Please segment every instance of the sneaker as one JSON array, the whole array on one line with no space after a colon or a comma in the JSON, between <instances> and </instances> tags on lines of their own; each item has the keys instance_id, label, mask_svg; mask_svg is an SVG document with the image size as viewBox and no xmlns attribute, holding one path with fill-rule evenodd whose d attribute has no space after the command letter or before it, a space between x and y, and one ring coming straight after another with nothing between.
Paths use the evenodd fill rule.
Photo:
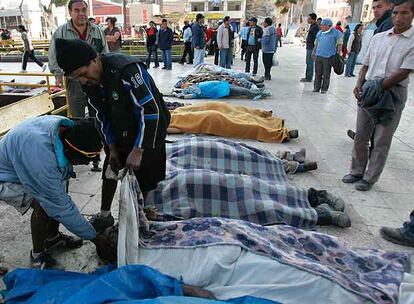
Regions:
<instances>
[{"instance_id":1,"label":"sneaker","mask_svg":"<svg viewBox=\"0 0 414 304\"><path fill-rule=\"evenodd\" d=\"M393 243L405 246L409 246L414 247L414 238L411 238L402 233L400 229L397 228L383 227L380 230L380 235L385 239Z\"/></svg>"},{"instance_id":2,"label":"sneaker","mask_svg":"<svg viewBox=\"0 0 414 304\"><path fill-rule=\"evenodd\" d=\"M314 209L317 211L318 215L318 224L321 225L332 225L343 228L347 228L351 226L351 221L348 215L345 214L345 213L332 210L329 205L325 204L323 204L318 206Z\"/></svg>"},{"instance_id":3,"label":"sneaker","mask_svg":"<svg viewBox=\"0 0 414 304\"><path fill-rule=\"evenodd\" d=\"M57 261L48 253L44 251L38 257L34 258L32 254L32 251L30 251L30 263L32 268L39 269L46 269L54 267L57 263Z\"/></svg>"},{"instance_id":4,"label":"sneaker","mask_svg":"<svg viewBox=\"0 0 414 304\"><path fill-rule=\"evenodd\" d=\"M354 140L356 133L352 130L348 129L347 132L348 137L349 137L353 140Z\"/></svg>"},{"instance_id":5,"label":"sneaker","mask_svg":"<svg viewBox=\"0 0 414 304\"><path fill-rule=\"evenodd\" d=\"M92 216L89 221L91 224L95 229L98 234L107 228L110 227L114 225L114 219L112 215L111 214L106 217L101 216L99 213Z\"/></svg>"},{"instance_id":6,"label":"sneaker","mask_svg":"<svg viewBox=\"0 0 414 304\"><path fill-rule=\"evenodd\" d=\"M342 179L342 182L345 183L354 183L360 181L363 177L364 176L356 175L349 174L345 175Z\"/></svg>"},{"instance_id":7,"label":"sneaker","mask_svg":"<svg viewBox=\"0 0 414 304\"><path fill-rule=\"evenodd\" d=\"M343 212L345 209L345 204L344 200L340 197L335 196L329 193L325 190L317 190L317 197L321 205L322 204L326 204L335 211L338 211Z\"/></svg>"},{"instance_id":8,"label":"sneaker","mask_svg":"<svg viewBox=\"0 0 414 304\"><path fill-rule=\"evenodd\" d=\"M54 240L51 241L46 239L44 242L45 247L45 251L48 252L58 249L68 250L73 249L80 248L83 244L83 240L79 238L71 236L66 235L60 232L59 233L59 237L58 237Z\"/></svg>"},{"instance_id":9,"label":"sneaker","mask_svg":"<svg viewBox=\"0 0 414 304\"><path fill-rule=\"evenodd\" d=\"M306 78L302 78L301 77L300 82L311 82L313 81Z\"/></svg>"},{"instance_id":10,"label":"sneaker","mask_svg":"<svg viewBox=\"0 0 414 304\"><path fill-rule=\"evenodd\" d=\"M42 72L45 72L47 68L47 64L44 64L42 67Z\"/></svg>"},{"instance_id":11,"label":"sneaker","mask_svg":"<svg viewBox=\"0 0 414 304\"><path fill-rule=\"evenodd\" d=\"M21 70L20 73L29 73L25 70Z\"/></svg>"},{"instance_id":12,"label":"sneaker","mask_svg":"<svg viewBox=\"0 0 414 304\"><path fill-rule=\"evenodd\" d=\"M326 94L328 92L323 90L319 93L324 94Z\"/></svg>"},{"instance_id":13,"label":"sneaker","mask_svg":"<svg viewBox=\"0 0 414 304\"><path fill-rule=\"evenodd\" d=\"M311 92L319 92L321 90L319 89L315 89Z\"/></svg>"},{"instance_id":14,"label":"sneaker","mask_svg":"<svg viewBox=\"0 0 414 304\"><path fill-rule=\"evenodd\" d=\"M166 70L167 68L166 67L162 67L162 69Z\"/></svg>"},{"instance_id":15,"label":"sneaker","mask_svg":"<svg viewBox=\"0 0 414 304\"><path fill-rule=\"evenodd\" d=\"M362 179L355 184L355 189L359 191L366 191L370 190L373 184L370 183L363 179Z\"/></svg>"}]
</instances>

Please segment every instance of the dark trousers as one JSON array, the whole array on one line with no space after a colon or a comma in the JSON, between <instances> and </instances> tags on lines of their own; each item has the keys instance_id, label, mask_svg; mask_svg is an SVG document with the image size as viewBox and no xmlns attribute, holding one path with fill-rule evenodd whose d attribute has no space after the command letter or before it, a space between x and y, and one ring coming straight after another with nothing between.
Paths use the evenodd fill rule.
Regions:
<instances>
[{"instance_id":1,"label":"dark trousers","mask_svg":"<svg viewBox=\"0 0 414 304\"><path fill-rule=\"evenodd\" d=\"M189 57L189 62L187 63L192 64L193 62L193 52L191 44L191 41L187 41L189 42L185 42L184 45L185 46L183 55L180 61L182 63L184 63L188 54Z\"/></svg>"},{"instance_id":2,"label":"dark trousers","mask_svg":"<svg viewBox=\"0 0 414 304\"><path fill-rule=\"evenodd\" d=\"M257 74L258 66L258 64L259 50L257 49L253 51L247 50L246 57L246 66L245 71L246 73L250 73L250 63L252 55L253 55L253 64L254 62L253 70L253 74Z\"/></svg>"},{"instance_id":3,"label":"dark trousers","mask_svg":"<svg viewBox=\"0 0 414 304\"><path fill-rule=\"evenodd\" d=\"M313 49L307 49L306 52L306 67L305 78L310 81L312 81L314 72L314 60L312 57Z\"/></svg>"},{"instance_id":4,"label":"dark trousers","mask_svg":"<svg viewBox=\"0 0 414 304\"><path fill-rule=\"evenodd\" d=\"M315 61L315 74L314 89L317 90L327 91L329 87L331 72L332 65L331 64L331 59L318 56Z\"/></svg>"},{"instance_id":5,"label":"dark trousers","mask_svg":"<svg viewBox=\"0 0 414 304\"><path fill-rule=\"evenodd\" d=\"M241 59L242 61L247 51L247 40L242 40L241 47Z\"/></svg>"},{"instance_id":6,"label":"dark trousers","mask_svg":"<svg viewBox=\"0 0 414 304\"><path fill-rule=\"evenodd\" d=\"M276 46L278 43L281 48L282 46L282 36L276 36Z\"/></svg>"},{"instance_id":7,"label":"dark trousers","mask_svg":"<svg viewBox=\"0 0 414 304\"><path fill-rule=\"evenodd\" d=\"M414 210L413 210L410 215L410 221L404 223L403 228L400 230L409 237L414 238Z\"/></svg>"},{"instance_id":8,"label":"dark trousers","mask_svg":"<svg viewBox=\"0 0 414 304\"><path fill-rule=\"evenodd\" d=\"M157 49L158 48L154 45L155 46L147 46L147 49L148 55L146 63L148 68L149 68L151 60L152 53L154 53L155 59L155 66L158 67L159 65Z\"/></svg>"},{"instance_id":9,"label":"dark trousers","mask_svg":"<svg viewBox=\"0 0 414 304\"><path fill-rule=\"evenodd\" d=\"M265 78L271 78L271 69L273 62L273 57L274 53L263 53L263 55L262 57L265 70Z\"/></svg>"},{"instance_id":10,"label":"dark trousers","mask_svg":"<svg viewBox=\"0 0 414 304\"><path fill-rule=\"evenodd\" d=\"M346 65L345 72L345 76L349 76L353 75L355 66L356 64L356 60L358 56L358 54L354 52L350 52L348 58Z\"/></svg>"},{"instance_id":11,"label":"dark trousers","mask_svg":"<svg viewBox=\"0 0 414 304\"><path fill-rule=\"evenodd\" d=\"M31 51L24 51L22 58L22 70L26 70L27 64L29 58L33 60L35 63L41 67L43 67L44 64L39 60L36 57L33 50Z\"/></svg>"},{"instance_id":12,"label":"dark trousers","mask_svg":"<svg viewBox=\"0 0 414 304\"><path fill-rule=\"evenodd\" d=\"M215 65L219 65L219 58L220 50L216 47L215 46L214 55L214 63Z\"/></svg>"}]
</instances>

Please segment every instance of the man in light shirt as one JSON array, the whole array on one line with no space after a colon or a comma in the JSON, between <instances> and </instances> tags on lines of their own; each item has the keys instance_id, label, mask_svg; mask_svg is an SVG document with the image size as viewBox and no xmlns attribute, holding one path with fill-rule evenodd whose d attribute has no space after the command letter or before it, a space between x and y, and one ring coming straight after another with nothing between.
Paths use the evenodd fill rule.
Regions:
<instances>
[{"instance_id":1,"label":"man in light shirt","mask_svg":"<svg viewBox=\"0 0 414 304\"><path fill-rule=\"evenodd\" d=\"M193 53L191 44L192 32L191 26L190 26L188 21L184 21L183 34L183 40L185 48L183 54L183 55L179 63L182 64L184 64L185 63L187 54L188 54L189 58L188 64L193 64Z\"/></svg>"},{"instance_id":2,"label":"man in light shirt","mask_svg":"<svg viewBox=\"0 0 414 304\"><path fill-rule=\"evenodd\" d=\"M414 0L400 0L394 7L392 16L394 28L376 35L371 40L367 55L364 60L354 92L356 99L360 100L365 80L381 79L381 90L390 90L393 95L394 109L388 122L375 124L372 117L365 108L358 107L355 138L350 173L343 178L343 183L356 183L355 188L360 191L367 191L377 182L383 170L391 144L393 136L398 126L407 98L407 89L410 74L414 68L414 29L412 25L414 14ZM375 127L374 139L375 145L369 155L368 142Z\"/></svg>"}]
</instances>

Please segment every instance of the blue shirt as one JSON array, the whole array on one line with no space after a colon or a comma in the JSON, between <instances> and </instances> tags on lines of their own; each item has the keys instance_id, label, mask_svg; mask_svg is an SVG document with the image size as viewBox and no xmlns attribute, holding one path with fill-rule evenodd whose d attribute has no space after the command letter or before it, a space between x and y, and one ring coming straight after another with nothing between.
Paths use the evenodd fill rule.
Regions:
<instances>
[{"instance_id":1,"label":"blue shirt","mask_svg":"<svg viewBox=\"0 0 414 304\"><path fill-rule=\"evenodd\" d=\"M256 27L251 27L250 30L250 34L248 38L248 45L250 45L254 46L255 44L255 31Z\"/></svg>"},{"instance_id":2,"label":"blue shirt","mask_svg":"<svg viewBox=\"0 0 414 304\"><path fill-rule=\"evenodd\" d=\"M190 41L191 43L192 34L192 30L190 26L188 27L184 30L183 36L183 40L184 42L188 42Z\"/></svg>"},{"instance_id":3,"label":"blue shirt","mask_svg":"<svg viewBox=\"0 0 414 304\"><path fill-rule=\"evenodd\" d=\"M263 34L261 41L262 51L264 53L275 53L276 49L276 31L273 25L263 29L265 30L264 31Z\"/></svg>"},{"instance_id":4,"label":"blue shirt","mask_svg":"<svg viewBox=\"0 0 414 304\"><path fill-rule=\"evenodd\" d=\"M240 35L242 40L247 40L248 36L247 38L249 28L248 26L244 26L241 30Z\"/></svg>"},{"instance_id":5,"label":"blue shirt","mask_svg":"<svg viewBox=\"0 0 414 304\"><path fill-rule=\"evenodd\" d=\"M325 32L319 31L316 37L317 44L316 55L317 56L325 58L329 58L336 54L338 41L343 38L342 37L342 33L337 30L333 28L331 28L331 29Z\"/></svg>"}]
</instances>

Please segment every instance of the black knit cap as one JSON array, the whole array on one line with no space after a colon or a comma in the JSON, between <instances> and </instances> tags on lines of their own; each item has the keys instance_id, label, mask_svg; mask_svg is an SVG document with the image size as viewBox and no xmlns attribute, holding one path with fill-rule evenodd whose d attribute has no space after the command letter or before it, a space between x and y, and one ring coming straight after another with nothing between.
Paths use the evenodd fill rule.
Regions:
<instances>
[{"instance_id":1,"label":"black knit cap","mask_svg":"<svg viewBox=\"0 0 414 304\"><path fill-rule=\"evenodd\" d=\"M56 54L57 62L60 68L68 75L80 67L89 65L90 61L97 57L97 54L93 48L87 43L79 39L64 39L58 38L55 42L56 50Z\"/></svg>"},{"instance_id":2,"label":"black knit cap","mask_svg":"<svg viewBox=\"0 0 414 304\"><path fill-rule=\"evenodd\" d=\"M101 151L103 147L101 137L95 126L95 120L91 118L80 118L78 119L72 119L74 122L74 126L65 130L62 135L63 139L67 140L70 144L82 151L92 153Z\"/></svg>"}]
</instances>

